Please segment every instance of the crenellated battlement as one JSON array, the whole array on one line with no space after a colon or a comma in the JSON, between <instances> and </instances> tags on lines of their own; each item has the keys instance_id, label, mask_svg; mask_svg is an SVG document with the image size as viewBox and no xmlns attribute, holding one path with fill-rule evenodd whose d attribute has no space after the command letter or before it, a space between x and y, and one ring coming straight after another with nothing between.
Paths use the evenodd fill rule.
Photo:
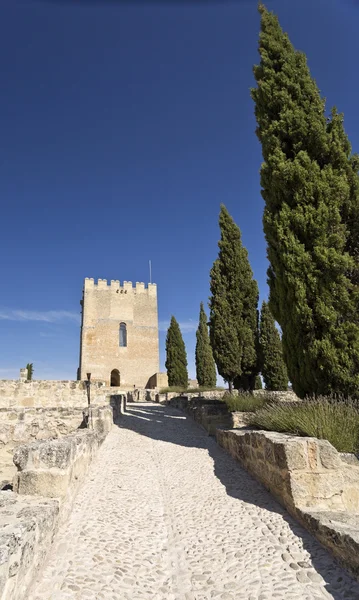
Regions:
<instances>
[{"instance_id":1,"label":"crenellated battlement","mask_svg":"<svg viewBox=\"0 0 359 600\"><path fill-rule=\"evenodd\" d=\"M122 287L119 280L111 280L109 284L106 279L98 279L97 284L93 278L85 278L84 283L84 291L95 290L106 290L113 291L117 293L132 294L147 294L151 296L157 296L157 285L154 283L149 283L147 287L146 287L144 282L136 282L134 287L131 281L123 281Z\"/></svg>"}]
</instances>

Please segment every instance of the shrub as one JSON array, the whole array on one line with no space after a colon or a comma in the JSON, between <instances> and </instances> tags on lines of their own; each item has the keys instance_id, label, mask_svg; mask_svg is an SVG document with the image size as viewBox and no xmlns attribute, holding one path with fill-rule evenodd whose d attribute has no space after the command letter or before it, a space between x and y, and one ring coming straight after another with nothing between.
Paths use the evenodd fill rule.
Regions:
<instances>
[{"instance_id":1,"label":"shrub","mask_svg":"<svg viewBox=\"0 0 359 600\"><path fill-rule=\"evenodd\" d=\"M243 392L238 394L232 394L228 393L223 396L223 400L225 401L230 412L255 412L263 408L267 404L269 400L265 393L257 394L253 394L249 392Z\"/></svg>"},{"instance_id":2,"label":"shrub","mask_svg":"<svg viewBox=\"0 0 359 600\"><path fill-rule=\"evenodd\" d=\"M261 429L312 437L328 440L339 452L355 453L359 451L359 411L358 404L340 397L318 397L314 399L307 399L301 402L289 403L272 403L264 407L249 419L249 425L255 426Z\"/></svg>"}]
</instances>

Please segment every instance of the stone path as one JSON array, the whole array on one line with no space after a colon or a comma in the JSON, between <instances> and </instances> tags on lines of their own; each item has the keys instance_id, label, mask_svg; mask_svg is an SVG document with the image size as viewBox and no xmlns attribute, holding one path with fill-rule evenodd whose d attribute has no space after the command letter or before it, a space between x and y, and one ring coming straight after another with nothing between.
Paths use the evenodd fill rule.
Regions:
<instances>
[{"instance_id":1,"label":"stone path","mask_svg":"<svg viewBox=\"0 0 359 600\"><path fill-rule=\"evenodd\" d=\"M316 541L291 519L266 491L193 422L185 418L179 411L153 404L129 405L120 429L115 426L104 443L77 497L70 519L59 531L47 562L28 600L211 600L266 600L359 599L359 585L348 576Z\"/></svg>"}]
</instances>

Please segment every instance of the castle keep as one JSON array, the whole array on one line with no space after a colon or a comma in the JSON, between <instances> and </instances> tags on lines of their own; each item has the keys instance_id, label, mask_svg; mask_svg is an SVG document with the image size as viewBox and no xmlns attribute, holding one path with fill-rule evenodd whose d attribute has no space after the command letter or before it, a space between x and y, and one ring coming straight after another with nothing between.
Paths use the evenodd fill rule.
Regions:
<instances>
[{"instance_id":1,"label":"castle keep","mask_svg":"<svg viewBox=\"0 0 359 600\"><path fill-rule=\"evenodd\" d=\"M144 283L137 283L134 288L131 282L124 281L121 287L119 280L112 280L109 286L107 280L99 279L97 285L93 279L86 278L83 289L80 352L80 361L78 379L85 380L87 373L91 373L91 380L105 381L107 385L120 386L124 388L136 387L141 388L148 387L149 379L159 371L158 319L157 304L157 284L148 284L147 289Z\"/></svg>"}]
</instances>

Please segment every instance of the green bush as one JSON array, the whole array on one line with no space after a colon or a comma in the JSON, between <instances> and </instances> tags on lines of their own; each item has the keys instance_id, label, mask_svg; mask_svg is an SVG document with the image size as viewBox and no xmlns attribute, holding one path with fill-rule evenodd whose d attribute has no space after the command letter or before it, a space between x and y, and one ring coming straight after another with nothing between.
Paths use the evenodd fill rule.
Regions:
<instances>
[{"instance_id":1,"label":"green bush","mask_svg":"<svg viewBox=\"0 0 359 600\"><path fill-rule=\"evenodd\" d=\"M223 396L223 400L225 401L230 412L255 412L263 408L267 404L269 400L265 393L258 394L253 394L249 392L243 392L238 394L232 394L228 393Z\"/></svg>"},{"instance_id":2,"label":"green bush","mask_svg":"<svg viewBox=\"0 0 359 600\"><path fill-rule=\"evenodd\" d=\"M319 438L328 440L339 452L355 453L359 451L359 408L357 403L337 397L318 397L314 399L307 399L301 402L289 403L273 403L264 407L249 419L249 425L267 430Z\"/></svg>"}]
</instances>

